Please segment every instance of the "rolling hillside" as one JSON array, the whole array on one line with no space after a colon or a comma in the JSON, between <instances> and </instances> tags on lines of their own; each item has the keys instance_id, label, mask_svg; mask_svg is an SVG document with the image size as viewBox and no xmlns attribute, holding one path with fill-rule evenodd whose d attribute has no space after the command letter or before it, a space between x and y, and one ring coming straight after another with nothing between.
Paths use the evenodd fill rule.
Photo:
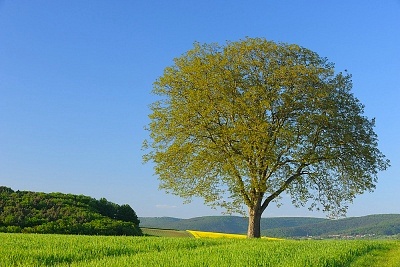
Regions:
<instances>
[{"instance_id":1,"label":"rolling hillside","mask_svg":"<svg viewBox=\"0 0 400 267\"><path fill-rule=\"evenodd\" d=\"M234 233L245 233L247 230L247 226L248 222L247 218L236 216L205 216L203 217L198 217L187 219L183 219L167 217L140 217L141 227L147 227L167 229L186 230L194 230L215 232ZM271 229L283 227L295 227L313 224L325 221L327 219L319 218L297 217L288 217L284 218L263 218L261 224L261 229Z\"/></svg>"},{"instance_id":2,"label":"rolling hillside","mask_svg":"<svg viewBox=\"0 0 400 267\"><path fill-rule=\"evenodd\" d=\"M305 236L317 236L340 235L349 235L353 236L358 235L376 235L380 236L395 235L400 234L400 214L384 214L380 215L372 215L360 217L353 217L335 220L328 220L318 223L293 227L283 227L267 230L263 230L263 234L267 234L273 236L298 237Z\"/></svg>"},{"instance_id":3,"label":"rolling hillside","mask_svg":"<svg viewBox=\"0 0 400 267\"><path fill-rule=\"evenodd\" d=\"M263 235L279 237L294 237L317 236L342 235L395 235L400 234L400 214L385 214L383 215L372 215L360 217L354 217L332 220L321 218L297 217L262 218L261 226ZM141 227L148 227L168 229L210 231L214 232L237 233L245 233L247 230L247 219L242 217L234 216L206 216L187 219L182 219L167 217L140 217Z\"/></svg>"}]
</instances>

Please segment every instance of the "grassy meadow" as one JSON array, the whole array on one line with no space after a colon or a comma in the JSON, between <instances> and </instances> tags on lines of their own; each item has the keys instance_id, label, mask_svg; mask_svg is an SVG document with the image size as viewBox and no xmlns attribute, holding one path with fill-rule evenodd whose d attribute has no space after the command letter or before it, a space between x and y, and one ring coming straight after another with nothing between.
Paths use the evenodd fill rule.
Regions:
<instances>
[{"instance_id":1,"label":"grassy meadow","mask_svg":"<svg viewBox=\"0 0 400 267\"><path fill-rule=\"evenodd\" d=\"M350 241L338 240L305 240L301 241L289 240L271 240L261 239L257 240L222 238L182 238L166 237L88 236L66 235L14 234L0 233L0 266L153 266L216 266L220 267L227 266L369 266L400 266L400 241L378 240L354 240Z\"/></svg>"}]
</instances>

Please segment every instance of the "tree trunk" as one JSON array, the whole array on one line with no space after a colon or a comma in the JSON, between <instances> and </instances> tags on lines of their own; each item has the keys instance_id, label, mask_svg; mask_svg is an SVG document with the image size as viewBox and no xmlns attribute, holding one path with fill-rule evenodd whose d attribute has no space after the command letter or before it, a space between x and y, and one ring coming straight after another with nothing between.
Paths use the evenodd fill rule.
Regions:
<instances>
[{"instance_id":1,"label":"tree trunk","mask_svg":"<svg viewBox=\"0 0 400 267\"><path fill-rule=\"evenodd\" d=\"M256 207L252 208L249 209L249 221L248 225L247 238L260 238L261 236L261 216L262 214L261 209L259 205L256 205Z\"/></svg>"}]
</instances>

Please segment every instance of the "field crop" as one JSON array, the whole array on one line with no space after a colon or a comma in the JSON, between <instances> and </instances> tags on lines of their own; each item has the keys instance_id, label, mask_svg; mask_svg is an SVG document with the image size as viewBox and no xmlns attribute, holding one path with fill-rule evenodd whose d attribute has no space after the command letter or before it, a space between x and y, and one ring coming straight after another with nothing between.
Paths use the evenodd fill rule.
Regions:
<instances>
[{"instance_id":1,"label":"field crop","mask_svg":"<svg viewBox=\"0 0 400 267\"><path fill-rule=\"evenodd\" d=\"M360 240L354 241L310 240L300 241L288 240L272 241L263 239L253 240L241 239L179 238L157 237L132 237L52 235L24 234L0 234L0 266L153 266L216 266L220 267L229 266L353 266L400 266L400 241L376 241Z\"/></svg>"},{"instance_id":2,"label":"field crop","mask_svg":"<svg viewBox=\"0 0 400 267\"><path fill-rule=\"evenodd\" d=\"M141 228L142 232L146 235L152 236L167 237L178 237L189 238L193 238L194 236L187 231L171 230L167 229L149 228Z\"/></svg>"}]
</instances>

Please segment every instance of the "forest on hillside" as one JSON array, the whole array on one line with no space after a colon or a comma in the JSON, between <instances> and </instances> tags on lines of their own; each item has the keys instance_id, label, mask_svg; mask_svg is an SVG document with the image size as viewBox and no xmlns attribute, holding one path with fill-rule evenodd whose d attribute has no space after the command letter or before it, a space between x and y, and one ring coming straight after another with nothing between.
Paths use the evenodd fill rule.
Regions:
<instances>
[{"instance_id":1,"label":"forest on hillside","mask_svg":"<svg viewBox=\"0 0 400 267\"><path fill-rule=\"evenodd\" d=\"M139 225L140 222L134 210L128 204L120 205L108 201L104 198L97 200L88 196L58 193L46 193L26 191L15 191L10 188L4 186L0 186L0 232L25 233L44 233L67 234L100 235L142 235Z\"/></svg>"},{"instance_id":2,"label":"forest on hillside","mask_svg":"<svg viewBox=\"0 0 400 267\"><path fill-rule=\"evenodd\" d=\"M315 236L332 236L336 235L347 236L392 236L400 234L400 214L378 214L374 215L370 215L359 217L353 217L334 220L326 220L321 222L310 224L291 227L281 227L263 231L273 236L288 237Z\"/></svg>"}]
</instances>

